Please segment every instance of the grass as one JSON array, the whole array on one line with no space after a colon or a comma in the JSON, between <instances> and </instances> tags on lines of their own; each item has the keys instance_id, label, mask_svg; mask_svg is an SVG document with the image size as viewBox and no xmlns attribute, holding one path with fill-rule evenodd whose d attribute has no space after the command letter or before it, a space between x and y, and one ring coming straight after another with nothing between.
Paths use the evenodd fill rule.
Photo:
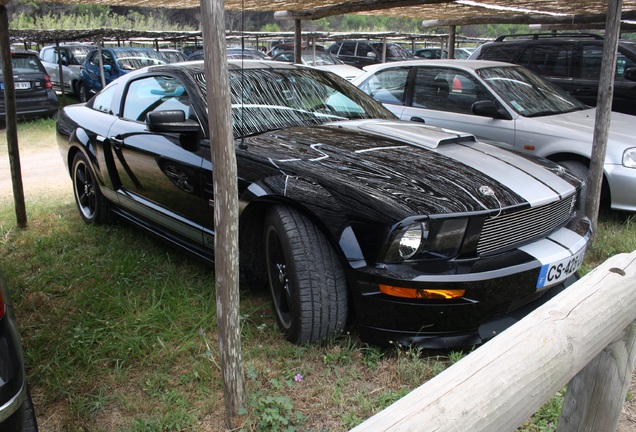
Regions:
<instances>
[{"instance_id":1,"label":"grass","mask_svg":"<svg viewBox=\"0 0 636 432\"><path fill-rule=\"evenodd\" d=\"M12 290L24 343L29 382L34 399L41 431L223 431L225 414L216 325L214 275L210 267L125 224L90 226L83 225L70 195L50 193L37 200L27 200L28 229L16 229L12 200L0 200L0 264ZM458 361L465 353L383 349L362 343L354 331L330 343L311 346L294 346L285 341L276 326L267 296L244 292L241 297L241 332L248 404L243 431L301 430L306 431L342 431L353 427ZM601 216L596 241L587 254L585 272L614 254L636 250L636 226L634 218L610 212ZM52 146L53 120L19 124L20 147L28 151ZM521 431L549 431L557 421L563 396L561 391L522 427ZM7 151L0 134L0 151Z\"/></svg>"}]
</instances>

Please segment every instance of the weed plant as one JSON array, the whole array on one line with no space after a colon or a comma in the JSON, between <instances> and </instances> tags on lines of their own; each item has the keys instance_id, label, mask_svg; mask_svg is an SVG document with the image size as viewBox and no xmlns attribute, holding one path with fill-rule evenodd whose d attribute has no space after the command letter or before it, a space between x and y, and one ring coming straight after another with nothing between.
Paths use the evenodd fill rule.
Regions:
<instances>
[{"instance_id":1,"label":"weed plant","mask_svg":"<svg viewBox=\"0 0 636 432\"><path fill-rule=\"evenodd\" d=\"M0 199L0 263L12 291L25 350L28 377L42 432L109 431L224 431L225 410L218 347L213 268L124 223L87 227L80 219L71 195L50 193L27 202L28 229L16 229L12 200ZM460 360L465 352L425 352L414 349L387 349L366 345L359 340L354 330L332 342L309 346L295 346L285 341L277 328L266 293L241 293L241 333L247 397L243 431L342 431L350 429ZM587 271L614 254L636 250L636 225L633 217L609 212L602 214L595 242L588 252L585 265ZM34 151L55 146L53 120L20 124L21 147ZM520 431L554 431L564 393L559 392ZM0 134L0 151L7 152Z\"/></svg>"}]
</instances>

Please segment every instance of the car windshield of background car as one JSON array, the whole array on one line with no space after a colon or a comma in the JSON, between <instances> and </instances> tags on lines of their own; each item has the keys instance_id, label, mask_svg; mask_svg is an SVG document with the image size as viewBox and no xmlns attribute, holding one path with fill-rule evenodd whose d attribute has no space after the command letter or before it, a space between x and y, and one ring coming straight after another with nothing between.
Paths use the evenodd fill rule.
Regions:
<instances>
[{"instance_id":1,"label":"car windshield of background car","mask_svg":"<svg viewBox=\"0 0 636 432\"><path fill-rule=\"evenodd\" d=\"M562 90L524 69L516 67L495 67L478 69L477 73L490 87L496 93L521 115L526 117L530 117L551 115L586 109L590 108Z\"/></svg>"},{"instance_id":2,"label":"car windshield of background car","mask_svg":"<svg viewBox=\"0 0 636 432\"><path fill-rule=\"evenodd\" d=\"M132 51L128 50L124 52L117 52L116 55L120 67L124 70L136 70L144 67L166 63L161 54L155 51Z\"/></svg>"},{"instance_id":3,"label":"car windshield of background car","mask_svg":"<svg viewBox=\"0 0 636 432\"><path fill-rule=\"evenodd\" d=\"M67 59L66 59L69 65L82 65L85 60L88 53L95 48L91 47L81 47L67 47L69 55Z\"/></svg>"},{"instance_id":4,"label":"car windshield of background car","mask_svg":"<svg viewBox=\"0 0 636 432\"><path fill-rule=\"evenodd\" d=\"M305 69L258 69L256 70L236 70L230 72L231 99L233 114L233 128L235 137L240 137L258 134L268 131L284 128L313 125L342 120L375 118L384 119L396 119L396 117L381 105L349 83L328 72ZM204 74L195 77L204 93L206 92Z\"/></svg>"},{"instance_id":5,"label":"car windshield of background car","mask_svg":"<svg viewBox=\"0 0 636 432\"><path fill-rule=\"evenodd\" d=\"M12 62L13 72L16 74L20 74L37 72L46 73L43 67L37 59L35 55L25 54L27 55L12 55ZM1 70L0 73L1 76Z\"/></svg>"}]
</instances>

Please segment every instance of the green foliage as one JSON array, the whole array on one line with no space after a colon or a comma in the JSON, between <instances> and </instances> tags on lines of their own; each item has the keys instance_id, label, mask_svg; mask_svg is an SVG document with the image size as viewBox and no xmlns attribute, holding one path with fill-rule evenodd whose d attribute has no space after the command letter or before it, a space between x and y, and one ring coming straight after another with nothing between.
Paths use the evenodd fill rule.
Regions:
<instances>
[{"instance_id":1,"label":"green foliage","mask_svg":"<svg viewBox=\"0 0 636 432\"><path fill-rule=\"evenodd\" d=\"M281 31L280 26L276 23L269 23L264 25L263 25L260 30L260 31L267 32L279 32Z\"/></svg>"},{"instance_id":2,"label":"green foliage","mask_svg":"<svg viewBox=\"0 0 636 432\"><path fill-rule=\"evenodd\" d=\"M288 396L267 396L259 394L254 394L250 403L254 410L253 418L250 422L257 431L268 432L272 431L291 432L296 431L298 422L304 418L303 414L294 410L294 406Z\"/></svg>"}]
</instances>

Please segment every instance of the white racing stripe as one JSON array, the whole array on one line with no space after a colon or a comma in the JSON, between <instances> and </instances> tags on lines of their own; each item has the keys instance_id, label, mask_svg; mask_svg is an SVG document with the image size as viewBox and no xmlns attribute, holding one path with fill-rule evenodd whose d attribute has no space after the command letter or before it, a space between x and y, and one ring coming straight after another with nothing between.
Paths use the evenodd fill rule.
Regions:
<instances>
[{"instance_id":1,"label":"white racing stripe","mask_svg":"<svg viewBox=\"0 0 636 432\"><path fill-rule=\"evenodd\" d=\"M553 172L527 159L500 148L482 143L476 143L467 145L455 145L438 147L437 152L477 169L521 196L534 207L554 201L555 193L561 197L568 196L575 192L575 187Z\"/></svg>"}]
</instances>

